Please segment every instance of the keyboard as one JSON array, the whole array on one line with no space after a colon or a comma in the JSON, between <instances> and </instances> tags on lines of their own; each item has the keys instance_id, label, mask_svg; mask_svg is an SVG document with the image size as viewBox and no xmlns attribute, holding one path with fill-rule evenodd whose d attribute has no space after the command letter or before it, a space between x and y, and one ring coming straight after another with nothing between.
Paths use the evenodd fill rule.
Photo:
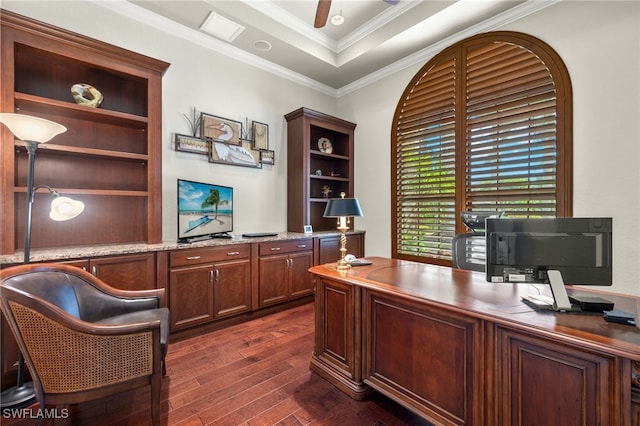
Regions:
<instances>
[{"instance_id":1,"label":"keyboard","mask_svg":"<svg viewBox=\"0 0 640 426\"><path fill-rule=\"evenodd\" d=\"M255 233L246 233L242 234L242 237L252 238L263 237L275 236L279 235L277 233L269 232L259 232Z\"/></svg>"}]
</instances>

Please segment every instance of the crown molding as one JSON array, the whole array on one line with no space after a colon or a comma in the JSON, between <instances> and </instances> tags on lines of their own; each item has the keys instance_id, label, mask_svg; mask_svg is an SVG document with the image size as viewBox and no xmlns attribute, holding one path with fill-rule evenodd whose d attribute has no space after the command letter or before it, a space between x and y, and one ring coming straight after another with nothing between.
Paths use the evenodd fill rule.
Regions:
<instances>
[{"instance_id":1,"label":"crown molding","mask_svg":"<svg viewBox=\"0 0 640 426\"><path fill-rule=\"evenodd\" d=\"M257 56L224 42L149 11L125 0L88 0L101 7L166 33L220 54L227 56L235 60L260 69L332 97L337 97L337 90L334 88Z\"/></svg>"},{"instance_id":2,"label":"crown molding","mask_svg":"<svg viewBox=\"0 0 640 426\"><path fill-rule=\"evenodd\" d=\"M472 35L493 30L544 9L563 0L529 0L524 3L446 38L364 77L338 89L333 88L327 85L240 49L147 10L125 0L89 0L98 6L180 38L188 42L196 44L204 48L229 57L322 93L337 98L347 95L414 65L426 62L446 47ZM362 28L362 35L370 29ZM338 67L335 72L340 72Z\"/></svg>"}]
</instances>

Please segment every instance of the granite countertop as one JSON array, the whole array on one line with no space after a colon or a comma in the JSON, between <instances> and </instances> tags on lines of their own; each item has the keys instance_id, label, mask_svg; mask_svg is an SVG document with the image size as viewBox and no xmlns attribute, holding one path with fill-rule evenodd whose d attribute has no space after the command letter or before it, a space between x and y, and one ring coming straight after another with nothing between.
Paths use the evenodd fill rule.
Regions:
<instances>
[{"instance_id":1,"label":"granite countertop","mask_svg":"<svg viewBox=\"0 0 640 426\"><path fill-rule=\"evenodd\" d=\"M175 241L167 241L155 244L137 243L105 245L98 245L44 249L32 249L30 255L30 262L59 261L73 259L103 256L141 253L217 246L221 245L251 243L319 237L336 235L340 235L339 231L326 231L309 234L292 232L280 232L276 236L249 238L236 235L229 239L210 239L188 243L179 243ZM0 256L0 265L18 264L23 263L24 252L20 251L13 254ZM347 234L362 231L348 231Z\"/></svg>"}]
</instances>

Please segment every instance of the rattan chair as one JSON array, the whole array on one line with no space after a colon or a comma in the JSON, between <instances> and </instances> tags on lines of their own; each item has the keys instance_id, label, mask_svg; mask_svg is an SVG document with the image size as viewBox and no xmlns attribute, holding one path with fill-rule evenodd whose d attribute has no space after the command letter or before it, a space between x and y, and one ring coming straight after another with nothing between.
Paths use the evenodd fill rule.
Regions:
<instances>
[{"instance_id":1,"label":"rattan chair","mask_svg":"<svg viewBox=\"0 0 640 426\"><path fill-rule=\"evenodd\" d=\"M112 288L93 275L79 268L58 264L29 264L0 270L0 296L3 312L17 341L32 377L37 400L42 408L78 403L103 397L141 386L151 385L151 420L154 425L160 424L160 396L162 376L166 370L163 364L167 346L169 318L164 289L137 291L126 291Z\"/></svg>"}]
</instances>

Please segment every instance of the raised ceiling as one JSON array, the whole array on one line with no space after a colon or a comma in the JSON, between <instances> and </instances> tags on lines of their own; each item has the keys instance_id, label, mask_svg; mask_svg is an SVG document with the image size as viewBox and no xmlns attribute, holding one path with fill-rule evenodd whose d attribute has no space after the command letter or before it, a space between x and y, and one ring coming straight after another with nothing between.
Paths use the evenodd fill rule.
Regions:
<instances>
[{"instance_id":1,"label":"raised ceiling","mask_svg":"<svg viewBox=\"0 0 640 426\"><path fill-rule=\"evenodd\" d=\"M342 26L335 26L328 22L324 28L313 28L317 0L129 0L124 2L98 2L119 12L209 46L217 51L309 85L319 90L335 95L361 85L387 72L425 61L436 52L463 37L490 30L557 1L493 0L400 0L395 6L382 0L333 0L329 17L339 13L345 18ZM245 27L229 42L211 35L200 28L212 11L227 21Z\"/></svg>"}]
</instances>

